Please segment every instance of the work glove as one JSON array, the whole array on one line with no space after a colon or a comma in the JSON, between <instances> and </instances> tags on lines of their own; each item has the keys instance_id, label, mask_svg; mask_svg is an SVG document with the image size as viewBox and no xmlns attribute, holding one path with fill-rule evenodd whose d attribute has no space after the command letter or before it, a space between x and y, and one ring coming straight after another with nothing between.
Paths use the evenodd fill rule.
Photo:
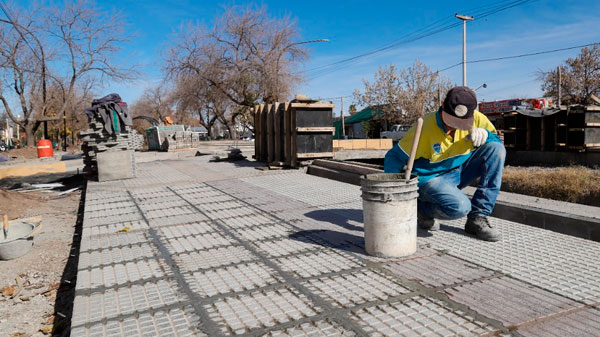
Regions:
<instances>
[{"instance_id":1,"label":"work glove","mask_svg":"<svg viewBox=\"0 0 600 337\"><path fill-rule=\"evenodd\" d=\"M486 129L480 128L475 128L473 129L472 129L469 135L469 137L472 141L474 147L478 147L482 145L486 142L488 136L488 132Z\"/></svg>"}]
</instances>

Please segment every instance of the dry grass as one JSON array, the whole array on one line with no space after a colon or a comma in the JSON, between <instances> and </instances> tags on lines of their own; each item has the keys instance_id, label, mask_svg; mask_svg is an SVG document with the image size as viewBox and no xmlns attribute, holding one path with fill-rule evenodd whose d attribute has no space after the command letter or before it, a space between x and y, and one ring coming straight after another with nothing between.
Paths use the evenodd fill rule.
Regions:
<instances>
[{"instance_id":1,"label":"dry grass","mask_svg":"<svg viewBox=\"0 0 600 337\"><path fill-rule=\"evenodd\" d=\"M526 167L513 167L507 166L504 170L503 175L502 190L504 191L557 200L598 206L600 199L600 170L587 168L582 166L576 166L556 168Z\"/></svg>"}]
</instances>

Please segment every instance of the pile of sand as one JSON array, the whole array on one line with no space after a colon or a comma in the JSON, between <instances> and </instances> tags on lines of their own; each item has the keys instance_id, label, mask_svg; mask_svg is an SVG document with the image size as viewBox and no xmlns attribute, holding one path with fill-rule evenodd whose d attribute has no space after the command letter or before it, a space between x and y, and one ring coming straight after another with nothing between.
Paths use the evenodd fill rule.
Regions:
<instances>
[{"instance_id":1,"label":"pile of sand","mask_svg":"<svg viewBox=\"0 0 600 337\"><path fill-rule=\"evenodd\" d=\"M8 190L0 189L0 219L6 214L10 220L23 217L25 216L25 212L29 209L35 208L35 205L40 202L40 199L32 195L27 195L17 192Z\"/></svg>"}]
</instances>

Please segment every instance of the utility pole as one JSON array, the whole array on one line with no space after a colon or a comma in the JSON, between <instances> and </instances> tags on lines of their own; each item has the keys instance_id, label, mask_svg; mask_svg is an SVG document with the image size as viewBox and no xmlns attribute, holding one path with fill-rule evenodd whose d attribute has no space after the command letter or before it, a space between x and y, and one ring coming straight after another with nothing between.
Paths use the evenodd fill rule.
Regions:
<instances>
[{"instance_id":1,"label":"utility pole","mask_svg":"<svg viewBox=\"0 0 600 337\"><path fill-rule=\"evenodd\" d=\"M64 129L63 138L63 151L67 152L67 132L66 115L66 110L63 114L63 131Z\"/></svg>"},{"instance_id":2,"label":"utility pole","mask_svg":"<svg viewBox=\"0 0 600 337\"><path fill-rule=\"evenodd\" d=\"M342 139L345 139L345 121L343 109L343 97L340 97L341 105L341 112L340 110L342 125Z\"/></svg>"},{"instance_id":3,"label":"utility pole","mask_svg":"<svg viewBox=\"0 0 600 337\"><path fill-rule=\"evenodd\" d=\"M466 63L466 22L474 20L474 17L470 16L455 14L455 17L461 20L462 20L463 26L463 59L462 63L463 73L463 86L467 86L467 82Z\"/></svg>"}]
</instances>

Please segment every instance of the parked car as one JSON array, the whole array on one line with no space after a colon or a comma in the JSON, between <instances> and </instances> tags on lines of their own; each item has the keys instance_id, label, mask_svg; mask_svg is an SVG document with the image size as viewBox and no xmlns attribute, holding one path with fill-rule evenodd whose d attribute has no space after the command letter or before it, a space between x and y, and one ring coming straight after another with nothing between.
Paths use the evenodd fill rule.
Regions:
<instances>
[{"instance_id":1,"label":"parked car","mask_svg":"<svg viewBox=\"0 0 600 337\"><path fill-rule=\"evenodd\" d=\"M406 134L410 127L411 126L395 124L390 131L384 131L380 133L380 138L385 139L391 139L395 141L399 140L400 139Z\"/></svg>"}]
</instances>

